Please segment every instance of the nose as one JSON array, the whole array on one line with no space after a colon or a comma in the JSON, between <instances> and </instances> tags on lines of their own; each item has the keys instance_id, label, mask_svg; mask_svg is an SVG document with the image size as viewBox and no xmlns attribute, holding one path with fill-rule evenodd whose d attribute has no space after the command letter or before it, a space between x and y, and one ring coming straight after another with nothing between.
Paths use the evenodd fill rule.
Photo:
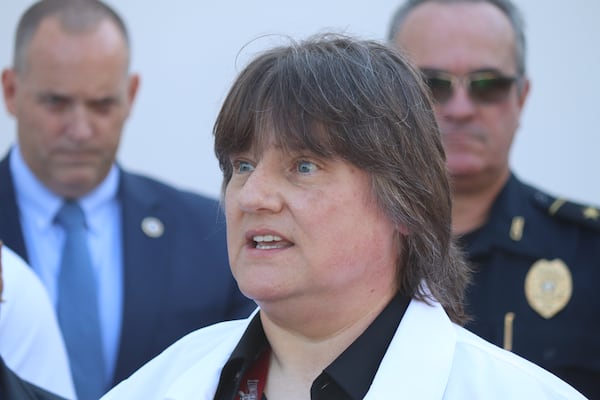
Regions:
<instances>
[{"instance_id":1,"label":"nose","mask_svg":"<svg viewBox=\"0 0 600 400\"><path fill-rule=\"evenodd\" d=\"M236 197L237 203L242 211L248 213L276 213L281 211L283 203L280 188L279 180L276 174L259 164L248 176L237 192Z\"/></svg>"},{"instance_id":2,"label":"nose","mask_svg":"<svg viewBox=\"0 0 600 400\"><path fill-rule=\"evenodd\" d=\"M473 117L476 110L476 106L470 97L467 88L462 84L454 85L452 96L444 103L438 106L441 111L444 118L449 120L462 121L467 120Z\"/></svg>"},{"instance_id":3,"label":"nose","mask_svg":"<svg viewBox=\"0 0 600 400\"><path fill-rule=\"evenodd\" d=\"M67 116L67 125L66 130L68 137L75 141L83 141L92 136L93 132L92 124L88 112L83 105L78 104L72 107L71 112Z\"/></svg>"}]
</instances>

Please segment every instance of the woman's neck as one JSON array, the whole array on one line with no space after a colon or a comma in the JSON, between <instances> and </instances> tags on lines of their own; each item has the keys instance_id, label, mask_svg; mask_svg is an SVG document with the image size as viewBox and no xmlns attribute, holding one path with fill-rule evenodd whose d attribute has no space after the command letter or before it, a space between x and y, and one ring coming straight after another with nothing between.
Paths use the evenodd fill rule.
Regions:
<instances>
[{"instance_id":1,"label":"woman's neck","mask_svg":"<svg viewBox=\"0 0 600 400\"><path fill-rule=\"evenodd\" d=\"M298 310L288 314L286 319L274 318L261 310L261 318L265 332L271 346L271 359L265 392L269 400L310 399L310 390L312 383L322 372L329 365L363 333L389 302L396 292L378 296L377 302L367 302L353 310L348 306L328 304L331 307L307 307L304 315ZM338 310L328 315L325 309ZM295 318L288 318L293 314Z\"/></svg>"}]
</instances>

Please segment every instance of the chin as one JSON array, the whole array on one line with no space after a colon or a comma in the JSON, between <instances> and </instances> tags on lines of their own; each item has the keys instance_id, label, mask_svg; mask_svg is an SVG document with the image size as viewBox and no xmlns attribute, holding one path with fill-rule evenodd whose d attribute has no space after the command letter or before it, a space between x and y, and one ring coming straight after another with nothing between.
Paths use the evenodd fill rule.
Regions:
<instances>
[{"instance_id":1,"label":"chin","mask_svg":"<svg viewBox=\"0 0 600 400\"><path fill-rule=\"evenodd\" d=\"M454 178L465 178L470 176L475 175L483 171L481 163L476 160L456 160L451 157L448 157L447 163L450 176Z\"/></svg>"},{"instance_id":2,"label":"chin","mask_svg":"<svg viewBox=\"0 0 600 400\"><path fill-rule=\"evenodd\" d=\"M247 297L255 301L258 305L262 307L262 304L271 303L290 296L286 296L287 290L281 286L277 286L264 280L257 282L248 282L245 284L239 284L240 291Z\"/></svg>"},{"instance_id":3,"label":"chin","mask_svg":"<svg viewBox=\"0 0 600 400\"><path fill-rule=\"evenodd\" d=\"M86 177L83 179L80 177L76 177L57 183L57 188L52 190L58 194L64 197L71 198L79 198L84 196L93 190L99 183Z\"/></svg>"},{"instance_id":4,"label":"chin","mask_svg":"<svg viewBox=\"0 0 600 400\"><path fill-rule=\"evenodd\" d=\"M273 289L273 287L269 287L264 285L239 285L240 291L247 297L253 300L258 303L265 301L271 301L279 297L278 291Z\"/></svg>"}]
</instances>

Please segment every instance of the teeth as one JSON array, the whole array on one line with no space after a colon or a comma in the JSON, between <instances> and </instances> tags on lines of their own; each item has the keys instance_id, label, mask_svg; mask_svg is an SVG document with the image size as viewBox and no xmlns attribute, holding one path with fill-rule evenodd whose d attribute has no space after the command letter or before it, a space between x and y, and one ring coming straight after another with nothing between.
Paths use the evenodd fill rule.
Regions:
<instances>
[{"instance_id":1,"label":"teeth","mask_svg":"<svg viewBox=\"0 0 600 400\"><path fill-rule=\"evenodd\" d=\"M281 248L285 247L284 243L282 243L282 238L276 235L255 235L252 239L256 244L255 248L265 250Z\"/></svg>"},{"instance_id":2,"label":"teeth","mask_svg":"<svg viewBox=\"0 0 600 400\"><path fill-rule=\"evenodd\" d=\"M255 235L257 236L253 236L253 241L258 242L256 243L267 242L281 241L282 239L281 237L274 235Z\"/></svg>"},{"instance_id":3,"label":"teeth","mask_svg":"<svg viewBox=\"0 0 600 400\"><path fill-rule=\"evenodd\" d=\"M270 245L258 243L257 242L256 249L268 250L271 249L283 248L285 246L276 244L274 245Z\"/></svg>"}]
</instances>

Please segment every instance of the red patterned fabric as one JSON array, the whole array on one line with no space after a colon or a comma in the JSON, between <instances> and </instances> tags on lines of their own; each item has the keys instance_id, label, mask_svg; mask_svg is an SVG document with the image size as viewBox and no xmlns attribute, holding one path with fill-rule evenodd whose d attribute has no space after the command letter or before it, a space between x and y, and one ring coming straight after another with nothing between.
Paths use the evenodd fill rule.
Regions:
<instances>
[{"instance_id":1,"label":"red patterned fabric","mask_svg":"<svg viewBox=\"0 0 600 400\"><path fill-rule=\"evenodd\" d=\"M263 394L269 368L269 363L271 351L267 348L247 371L241 382L239 391L236 400L260 400L263 398Z\"/></svg>"}]
</instances>

